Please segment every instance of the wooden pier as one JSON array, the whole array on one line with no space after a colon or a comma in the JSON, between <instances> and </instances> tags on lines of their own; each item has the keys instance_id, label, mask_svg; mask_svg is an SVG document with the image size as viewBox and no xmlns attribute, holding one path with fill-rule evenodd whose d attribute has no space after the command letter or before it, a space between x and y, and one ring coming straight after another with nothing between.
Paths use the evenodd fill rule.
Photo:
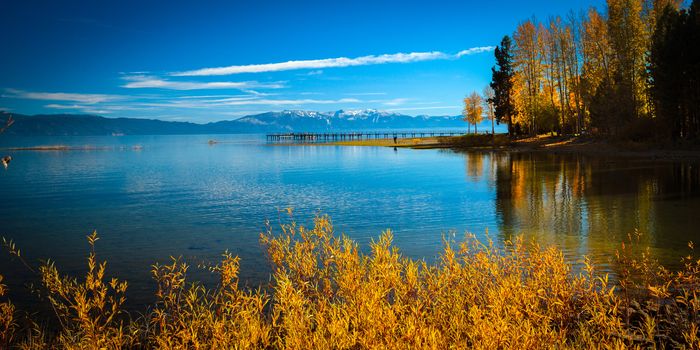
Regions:
<instances>
[{"instance_id":1,"label":"wooden pier","mask_svg":"<svg viewBox=\"0 0 700 350\"><path fill-rule=\"evenodd\" d=\"M299 142L303 143L324 142L329 142L359 140L384 139L393 139L395 136L397 139L414 138L418 137L455 136L464 135L464 132L448 131L419 131L397 132L384 131L382 132L338 132L316 133L276 133L266 134L266 140L269 142Z\"/></svg>"}]
</instances>

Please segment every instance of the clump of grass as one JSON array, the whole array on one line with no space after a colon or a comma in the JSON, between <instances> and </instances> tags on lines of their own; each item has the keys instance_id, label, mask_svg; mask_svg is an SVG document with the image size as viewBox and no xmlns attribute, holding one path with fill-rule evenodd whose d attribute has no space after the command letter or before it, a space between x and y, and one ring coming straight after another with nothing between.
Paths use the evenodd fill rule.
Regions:
<instances>
[{"instance_id":1,"label":"clump of grass","mask_svg":"<svg viewBox=\"0 0 700 350\"><path fill-rule=\"evenodd\" d=\"M574 268L559 249L525 241L522 237L499 243L479 241L472 235L459 242L447 240L436 264L404 257L392 243L394 235L388 230L371 243L366 254L351 238L336 234L329 216L318 216L310 228L292 222L281 224L279 231L270 228L259 236L274 269L270 287L251 290L238 286L239 258L225 252L219 264L207 268L220 279L213 289L187 279L188 265L176 257L168 264L152 266L152 274L157 284L156 303L141 317L133 319L122 310L127 284L116 280L104 282L106 264L96 260L94 248L97 235L89 235L88 273L83 281L61 276L53 264L45 263L37 271L59 324L56 332L18 325L17 313L8 301L0 302L0 346L80 348L163 348L172 349L267 348L484 348L532 349L543 348L700 348L699 311L700 261L690 256L684 258L684 268L676 272L667 271L652 259L648 250L636 248L637 233L618 249L619 278L612 282L585 258L582 268ZM0 285L0 298L5 294L4 285Z\"/></svg>"},{"instance_id":2,"label":"clump of grass","mask_svg":"<svg viewBox=\"0 0 700 350\"><path fill-rule=\"evenodd\" d=\"M493 135L489 134L467 134L460 136L438 137L438 143L445 145L449 145L450 147L461 148L484 147L503 147L508 146L512 143L507 134L497 134Z\"/></svg>"}]
</instances>

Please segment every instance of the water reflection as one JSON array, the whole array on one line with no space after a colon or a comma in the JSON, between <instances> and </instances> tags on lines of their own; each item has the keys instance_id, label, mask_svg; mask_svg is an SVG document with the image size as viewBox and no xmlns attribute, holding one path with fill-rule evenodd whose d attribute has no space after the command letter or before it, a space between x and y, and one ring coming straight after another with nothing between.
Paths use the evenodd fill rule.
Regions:
<instances>
[{"instance_id":1,"label":"water reflection","mask_svg":"<svg viewBox=\"0 0 700 350\"><path fill-rule=\"evenodd\" d=\"M644 160L533 153L467 153L465 157L465 173L468 181L481 178L485 170L493 172L489 177L494 183L496 218L501 239L509 239L516 234L524 234L561 247L568 256L579 258L586 255L605 265L612 264L611 258L622 240L636 229L642 232L642 244L650 246L655 256L664 264L674 266L685 252L687 242L700 240L700 168L698 164L677 162L653 162Z\"/></svg>"}]
</instances>

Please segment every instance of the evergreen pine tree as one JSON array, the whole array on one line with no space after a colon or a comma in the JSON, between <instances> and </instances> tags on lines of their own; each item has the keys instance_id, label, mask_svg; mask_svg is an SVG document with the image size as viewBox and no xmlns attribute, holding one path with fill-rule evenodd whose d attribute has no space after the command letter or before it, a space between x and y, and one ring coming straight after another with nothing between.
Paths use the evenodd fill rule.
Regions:
<instances>
[{"instance_id":1,"label":"evergreen pine tree","mask_svg":"<svg viewBox=\"0 0 700 350\"><path fill-rule=\"evenodd\" d=\"M508 133L510 137L514 137L514 127L512 122L516 112L513 96L513 83L514 75L511 48L511 40L509 36L505 36L495 50L495 56L498 69L492 67L492 81L490 85L494 92L494 97L489 101L495 106L495 114L496 120L500 123L508 123Z\"/></svg>"}]
</instances>

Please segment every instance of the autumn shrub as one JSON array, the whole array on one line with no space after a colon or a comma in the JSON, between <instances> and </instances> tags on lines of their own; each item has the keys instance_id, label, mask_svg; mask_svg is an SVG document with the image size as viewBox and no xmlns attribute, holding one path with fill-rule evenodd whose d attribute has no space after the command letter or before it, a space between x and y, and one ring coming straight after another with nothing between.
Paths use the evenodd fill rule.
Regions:
<instances>
[{"instance_id":1,"label":"autumn shrub","mask_svg":"<svg viewBox=\"0 0 700 350\"><path fill-rule=\"evenodd\" d=\"M3 300L0 304L0 348L6 347L11 343L13 339L12 337L16 326L14 317L15 309L13 304L7 300ZM6 286L2 282L4 278L1 274L0 276L0 297L4 297L6 293Z\"/></svg>"},{"instance_id":2,"label":"autumn shrub","mask_svg":"<svg viewBox=\"0 0 700 350\"><path fill-rule=\"evenodd\" d=\"M158 287L156 294L157 300L154 310L150 313L142 336L147 347L166 349L219 349L234 348L252 349L269 347L271 336L271 325L263 310L268 301L267 295L259 290L246 292L239 289L238 282L239 258L225 252L220 264L209 269L220 276L220 281L216 289L208 289L198 283L188 283L186 276L189 266L180 259L173 259L170 264L153 266L152 273Z\"/></svg>"},{"instance_id":3,"label":"autumn shrub","mask_svg":"<svg viewBox=\"0 0 700 350\"><path fill-rule=\"evenodd\" d=\"M662 267L637 242L639 233L632 234L616 253L618 273L613 281L585 258L578 264L567 260L557 247L544 247L520 237L505 242L481 241L470 235L459 241L447 239L435 264L404 257L393 243L392 231L385 231L365 249L346 236L335 233L330 217L318 216L310 228L288 221L259 235L274 270L270 286L252 290L238 286L239 258L225 252L219 264L205 267L220 278L216 286L208 288L186 277L190 266L179 258L151 268L156 283L155 304L139 317L132 317L122 309L127 283L116 280L104 281L106 263L97 261L94 248L97 235L89 235L88 275L81 281L60 275L52 263L44 263L37 271L59 324L56 331L18 326L16 311L7 300L0 304L0 345L24 348L115 348L206 349L236 348L295 349L347 349L466 348L489 349L670 348L699 348L698 325L700 308L697 293L700 282L700 262L691 256L683 258L684 267L675 273ZM0 297L6 290L0 284Z\"/></svg>"},{"instance_id":4,"label":"autumn shrub","mask_svg":"<svg viewBox=\"0 0 700 350\"><path fill-rule=\"evenodd\" d=\"M274 333L278 334L275 346L281 348L407 348L441 348L448 344L457 347L482 348L532 348L571 345L583 331L580 327L597 316L605 316L611 308L607 304L614 295L606 282L591 276L593 268L589 266L589 275L574 274L560 251L554 248L542 249L536 245L526 246L521 238L498 247L491 242L485 246L471 236L461 243L447 242L438 263L433 266L401 256L397 248L392 246L392 235L389 230L371 243L369 255L361 254L358 245L348 238L335 236L328 218L320 216L311 230L287 224L280 235L262 235L261 240L267 247L274 267L273 317L277 326ZM606 331L585 327L602 337ZM598 309L585 310L595 304Z\"/></svg>"}]
</instances>

